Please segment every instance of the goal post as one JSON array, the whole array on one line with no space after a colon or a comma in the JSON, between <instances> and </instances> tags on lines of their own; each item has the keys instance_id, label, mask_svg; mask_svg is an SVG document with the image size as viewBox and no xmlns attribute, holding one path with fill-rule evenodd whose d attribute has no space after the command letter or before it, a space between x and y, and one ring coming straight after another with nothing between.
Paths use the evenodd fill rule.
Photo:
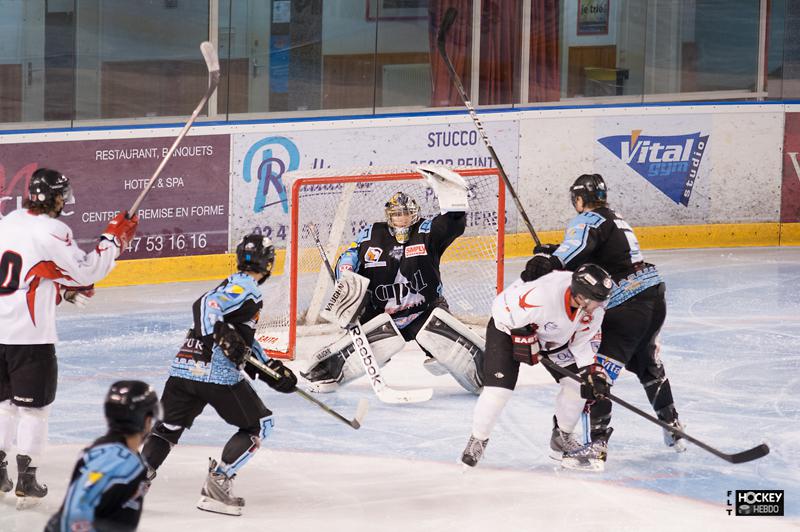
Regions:
<instances>
[{"instance_id":1,"label":"goal post","mask_svg":"<svg viewBox=\"0 0 800 532\"><path fill-rule=\"evenodd\" d=\"M303 337L316 331L337 332L334 326L316 324L320 308L331 289L331 282L313 238L315 230L333 263L365 226L385 220L384 205L391 195L398 191L406 192L420 204L422 218L431 218L439 213L438 201L424 178L410 167L394 168L365 167L347 172L332 170L297 171L284 176L284 182L291 182L290 219L284 273L269 280L264 286L264 307L256 336L271 356L293 359L302 348ZM465 233L454 241L443 255L440 264L443 293L453 314L466 323L485 324L489 317L493 298L503 287L503 272L505 217L505 188L497 169L455 169L468 183L470 202Z\"/></svg>"}]
</instances>

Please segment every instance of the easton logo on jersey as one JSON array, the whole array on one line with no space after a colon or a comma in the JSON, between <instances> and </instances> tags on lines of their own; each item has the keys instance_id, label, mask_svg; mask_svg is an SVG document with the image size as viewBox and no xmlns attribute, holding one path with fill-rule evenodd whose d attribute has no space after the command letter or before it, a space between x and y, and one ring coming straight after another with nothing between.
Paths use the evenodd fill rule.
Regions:
<instances>
[{"instance_id":1,"label":"easton logo on jersey","mask_svg":"<svg viewBox=\"0 0 800 532\"><path fill-rule=\"evenodd\" d=\"M641 134L642 130L633 130L630 135L620 135L601 138L597 141L677 204L688 206L692 191L698 177L699 167L708 143L709 135L701 136L700 132L682 135L666 136L650 136Z\"/></svg>"}]
</instances>

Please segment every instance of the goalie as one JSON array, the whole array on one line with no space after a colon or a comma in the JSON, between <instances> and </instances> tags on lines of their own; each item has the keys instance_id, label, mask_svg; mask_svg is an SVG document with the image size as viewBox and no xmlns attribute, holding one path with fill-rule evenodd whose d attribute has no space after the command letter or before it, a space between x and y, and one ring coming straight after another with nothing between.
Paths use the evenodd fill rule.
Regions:
<instances>
[{"instance_id":1,"label":"goalie","mask_svg":"<svg viewBox=\"0 0 800 532\"><path fill-rule=\"evenodd\" d=\"M364 229L336 263L337 288L344 286L351 291L351 297L329 302L325 312L343 326L360 318L365 333L379 366L383 365L409 341L415 340L426 355L424 366L433 375L451 374L464 389L477 394L481 388L479 369L482 363L484 340L448 312L448 304L444 297L439 264L443 253L465 231L468 202L467 184L460 175L443 167L419 166L416 170L425 177L438 199L441 213L431 218L421 218L418 203L404 192L396 192L385 204L386 221L374 223ZM358 357L352 357L354 347L349 335L345 334L338 340L315 353L308 369L300 374L310 383L309 390L317 392L329 392L365 374Z\"/></svg>"}]
</instances>

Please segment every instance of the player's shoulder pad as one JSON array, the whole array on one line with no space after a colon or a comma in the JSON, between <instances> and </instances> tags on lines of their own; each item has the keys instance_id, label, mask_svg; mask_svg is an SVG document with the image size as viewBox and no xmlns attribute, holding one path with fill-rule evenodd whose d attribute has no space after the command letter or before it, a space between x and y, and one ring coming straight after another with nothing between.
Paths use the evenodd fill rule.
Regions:
<instances>
[{"instance_id":1,"label":"player's shoulder pad","mask_svg":"<svg viewBox=\"0 0 800 532\"><path fill-rule=\"evenodd\" d=\"M590 227L597 227L607 220L606 218L600 214L594 211L586 211L577 215L572 221L571 225L585 224Z\"/></svg>"},{"instance_id":2,"label":"player's shoulder pad","mask_svg":"<svg viewBox=\"0 0 800 532\"><path fill-rule=\"evenodd\" d=\"M426 218L421 221L418 231L420 233L430 233L432 224L432 218Z\"/></svg>"},{"instance_id":3,"label":"player's shoulder pad","mask_svg":"<svg viewBox=\"0 0 800 532\"><path fill-rule=\"evenodd\" d=\"M229 276L228 281L219 291L219 298L224 302L233 304L248 298L260 301L262 296L260 288L255 280L251 276L241 272L237 272Z\"/></svg>"},{"instance_id":4,"label":"player's shoulder pad","mask_svg":"<svg viewBox=\"0 0 800 532\"><path fill-rule=\"evenodd\" d=\"M358 234L354 243L356 246L361 243L370 240L372 235L373 227L376 224L372 224L363 228Z\"/></svg>"},{"instance_id":5,"label":"player's shoulder pad","mask_svg":"<svg viewBox=\"0 0 800 532\"><path fill-rule=\"evenodd\" d=\"M121 443L116 442L98 445L90 448L84 454L84 469L89 472L90 480L97 482L104 478L119 478L132 480L143 471L144 466L139 456L131 451L128 447Z\"/></svg>"}]
</instances>

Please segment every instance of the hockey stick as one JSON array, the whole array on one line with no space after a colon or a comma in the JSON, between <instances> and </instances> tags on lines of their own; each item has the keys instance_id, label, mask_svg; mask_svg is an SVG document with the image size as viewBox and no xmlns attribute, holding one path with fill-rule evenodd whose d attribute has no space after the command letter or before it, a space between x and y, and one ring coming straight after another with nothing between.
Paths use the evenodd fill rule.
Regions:
<instances>
[{"instance_id":1,"label":"hockey stick","mask_svg":"<svg viewBox=\"0 0 800 532\"><path fill-rule=\"evenodd\" d=\"M157 168L147 184L137 198L128 212L128 219L135 214L141 203L149 192L163 169L172 156L177 147L189 130L202 109L216 89L220 80L220 67L217 53L213 45L210 42L206 41L200 44L200 49L206 63L208 71L208 87L204 95L188 120Z\"/></svg>"},{"instance_id":2,"label":"hockey stick","mask_svg":"<svg viewBox=\"0 0 800 532\"><path fill-rule=\"evenodd\" d=\"M359 400L354 418L351 420L346 418L335 410L324 403L318 400L296 386L293 392L316 405L334 417L355 429L359 429L363 420L367 413L369 404L367 400L363 398ZM248 355L245 359L245 361L276 380L281 376L254 356Z\"/></svg>"},{"instance_id":3,"label":"hockey stick","mask_svg":"<svg viewBox=\"0 0 800 532\"><path fill-rule=\"evenodd\" d=\"M495 151L473 106L468 97L461 81L452 63L447 54L445 43L445 38L457 15L457 9L451 6L445 13L438 32L437 45L439 53L446 65L451 80L457 89L464 104L477 129L513 200L515 205L537 246L542 245L535 230Z\"/></svg>"},{"instance_id":4,"label":"hockey stick","mask_svg":"<svg viewBox=\"0 0 800 532\"><path fill-rule=\"evenodd\" d=\"M656 424L675 435L681 437L716 456L730 463L736 464L752 461L767 455L770 450L768 446L763 443L750 449L736 453L728 454L720 451L655 417L643 411L637 407L610 393L605 395L612 401L648 420ZM579 376L565 368L563 368L545 356L540 360L544 366L562 375L578 382L582 382Z\"/></svg>"},{"instance_id":5,"label":"hockey stick","mask_svg":"<svg viewBox=\"0 0 800 532\"><path fill-rule=\"evenodd\" d=\"M404 390L397 390L389 387L384 381L372 349L359 321L357 321L347 329L360 360L375 394L381 401L392 404L425 402L432 398L434 392L431 388ZM325 250L320 240L315 226L309 223L309 228L314 238L317 248L332 281L336 283L335 275Z\"/></svg>"}]
</instances>

